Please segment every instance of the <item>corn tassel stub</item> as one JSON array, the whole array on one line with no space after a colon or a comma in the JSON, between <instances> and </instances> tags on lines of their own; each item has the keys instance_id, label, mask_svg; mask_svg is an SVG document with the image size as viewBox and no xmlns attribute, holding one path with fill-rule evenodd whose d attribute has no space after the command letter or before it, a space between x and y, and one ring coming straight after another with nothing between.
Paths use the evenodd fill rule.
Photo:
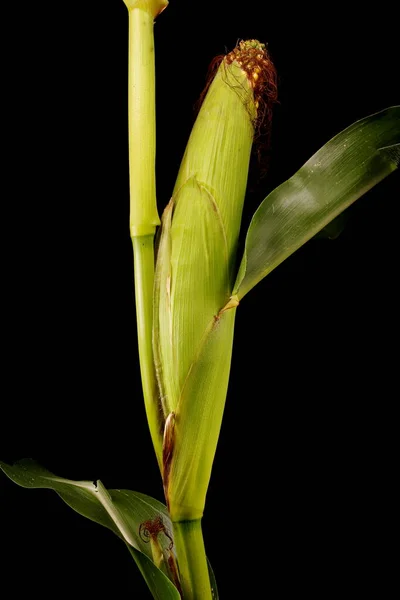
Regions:
<instances>
[{"instance_id":1,"label":"corn tassel stub","mask_svg":"<svg viewBox=\"0 0 400 600\"><path fill-rule=\"evenodd\" d=\"M147 12L154 18L160 14L169 4L168 0L123 0L129 11L137 8L143 10Z\"/></svg>"},{"instance_id":2,"label":"corn tassel stub","mask_svg":"<svg viewBox=\"0 0 400 600\"><path fill-rule=\"evenodd\" d=\"M222 419L228 383L232 348L234 321L237 303L230 301L234 277L235 258L253 138L260 110L270 106L260 97L260 89L265 92L265 81L274 83L274 70L263 45L251 40L242 43L223 60L208 90L194 126L181 164L172 199L163 216L162 233L157 262L153 343L160 386L163 391L167 413L174 412L173 448L169 451L168 477L164 482L167 501L174 521L201 519Z\"/></svg>"}]
</instances>

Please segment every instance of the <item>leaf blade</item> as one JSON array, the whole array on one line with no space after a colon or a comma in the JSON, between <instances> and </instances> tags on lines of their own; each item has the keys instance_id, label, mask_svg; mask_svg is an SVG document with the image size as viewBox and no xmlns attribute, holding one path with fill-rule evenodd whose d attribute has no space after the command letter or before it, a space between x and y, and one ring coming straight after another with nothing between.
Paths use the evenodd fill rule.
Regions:
<instances>
[{"instance_id":1,"label":"leaf blade","mask_svg":"<svg viewBox=\"0 0 400 600\"><path fill-rule=\"evenodd\" d=\"M356 122L334 137L306 162L296 174L277 188L266 197L254 215L247 233L244 253L232 295L240 299L270 272L362 195L397 168L400 160L400 106L394 106Z\"/></svg>"},{"instance_id":2,"label":"leaf blade","mask_svg":"<svg viewBox=\"0 0 400 600\"><path fill-rule=\"evenodd\" d=\"M168 533L172 536L172 525L166 507L160 502L146 495L128 490L106 490L99 480L96 484L90 481L75 481L62 478L56 476L30 459L25 459L10 466L0 460L0 469L13 481L22 487L34 489L40 488L53 490L72 508L81 515L110 529L117 535L124 540L144 577L153 596L157 600L180 600L180 595L177 589L164 572L153 563L151 551L151 545L146 543L140 536L140 523L161 516ZM167 547L170 539L163 535L161 541L163 548Z\"/></svg>"},{"instance_id":3,"label":"leaf blade","mask_svg":"<svg viewBox=\"0 0 400 600\"><path fill-rule=\"evenodd\" d=\"M128 549L135 561L139 569L147 583L150 590L153 596L154 600L181 600L181 597L177 589L167 577L154 564L148 557L127 544Z\"/></svg>"}]
</instances>

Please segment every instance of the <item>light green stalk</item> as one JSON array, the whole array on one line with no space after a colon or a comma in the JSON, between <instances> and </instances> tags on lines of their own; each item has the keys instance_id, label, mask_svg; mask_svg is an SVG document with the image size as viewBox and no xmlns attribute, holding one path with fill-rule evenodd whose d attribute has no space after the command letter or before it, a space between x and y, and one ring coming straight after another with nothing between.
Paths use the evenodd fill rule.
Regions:
<instances>
[{"instance_id":1,"label":"light green stalk","mask_svg":"<svg viewBox=\"0 0 400 600\"><path fill-rule=\"evenodd\" d=\"M201 520L174 522L174 538L179 561L180 583L184 599L197 600L212 600L212 596L207 562L201 526Z\"/></svg>"},{"instance_id":2,"label":"light green stalk","mask_svg":"<svg viewBox=\"0 0 400 600\"><path fill-rule=\"evenodd\" d=\"M163 416L160 410L152 349L152 302L154 271L154 252L153 245L155 230L159 222L156 201L155 174L155 80L153 23L156 16L168 4L167 0L124 0L129 12L129 66L128 89L129 146L130 182L130 226L134 255L134 271L138 337L140 365L146 412L151 436L159 464L161 469Z\"/></svg>"}]
</instances>

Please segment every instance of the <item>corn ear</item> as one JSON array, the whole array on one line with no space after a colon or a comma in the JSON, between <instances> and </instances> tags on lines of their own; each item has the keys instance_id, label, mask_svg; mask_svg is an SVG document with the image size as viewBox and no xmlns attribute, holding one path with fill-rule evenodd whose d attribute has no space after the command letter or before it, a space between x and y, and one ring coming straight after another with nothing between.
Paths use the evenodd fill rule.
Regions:
<instances>
[{"instance_id":1,"label":"corn ear","mask_svg":"<svg viewBox=\"0 0 400 600\"><path fill-rule=\"evenodd\" d=\"M215 208L215 213L221 221L226 241L229 265L231 275L234 265L235 251L239 232L253 138L255 113L254 103L249 101L253 96L253 90L247 76L236 61L228 66L224 60L219 68L200 110L190 137L183 159L175 186L174 195L180 193L181 197L186 183L195 180L203 190L207 190Z\"/></svg>"},{"instance_id":2,"label":"corn ear","mask_svg":"<svg viewBox=\"0 0 400 600\"><path fill-rule=\"evenodd\" d=\"M164 487L172 518L176 521L197 519L201 517L222 419L230 367L236 303L229 302L233 286L235 258L252 145L259 107L258 82L266 81L261 70L268 68L268 81L273 81L274 70L263 45L251 40L241 44L223 59L205 97L192 132L183 158L172 198L163 215L155 278L153 344L156 368L165 417L173 413L173 429L169 428L164 446Z\"/></svg>"}]
</instances>

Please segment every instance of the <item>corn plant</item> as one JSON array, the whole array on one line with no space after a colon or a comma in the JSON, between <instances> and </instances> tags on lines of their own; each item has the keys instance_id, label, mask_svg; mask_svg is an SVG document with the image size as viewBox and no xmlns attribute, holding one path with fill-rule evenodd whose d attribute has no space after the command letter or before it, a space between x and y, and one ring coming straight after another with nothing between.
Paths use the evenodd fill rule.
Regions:
<instances>
[{"instance_id":1,"label":"corn plant","mask_svg":"<svg viewBox=\"0 0 400 600\"><path fill-rule=\"evenodd\" d=\"M218 598L216 581L206 555L201 523L227 395L236 313L246 295L277 266L341 214L351 204L396 169L400 159L400 106L388 108L354 123L326 143L293 176L269 194L256 211L247 231L243 255L236 256L253 139L268 133L274 103L277 99L277 76L265 44L257 40L244 40L214 63L170 199L160 219L157 211L155 172L154 20L167 6L168 0L124 0L129 14L129 99L130 230L133 245L135 288L141 378L148 425L163 484L165 504L142 493L125 490L107 490L100 481L74 481L58 477L31 460L0 465L6 476L25 488L52 488L73 510L113 531L124 543L140 569L154 598L176 600L207 600Z\"/></svg>"}]
</instances>

